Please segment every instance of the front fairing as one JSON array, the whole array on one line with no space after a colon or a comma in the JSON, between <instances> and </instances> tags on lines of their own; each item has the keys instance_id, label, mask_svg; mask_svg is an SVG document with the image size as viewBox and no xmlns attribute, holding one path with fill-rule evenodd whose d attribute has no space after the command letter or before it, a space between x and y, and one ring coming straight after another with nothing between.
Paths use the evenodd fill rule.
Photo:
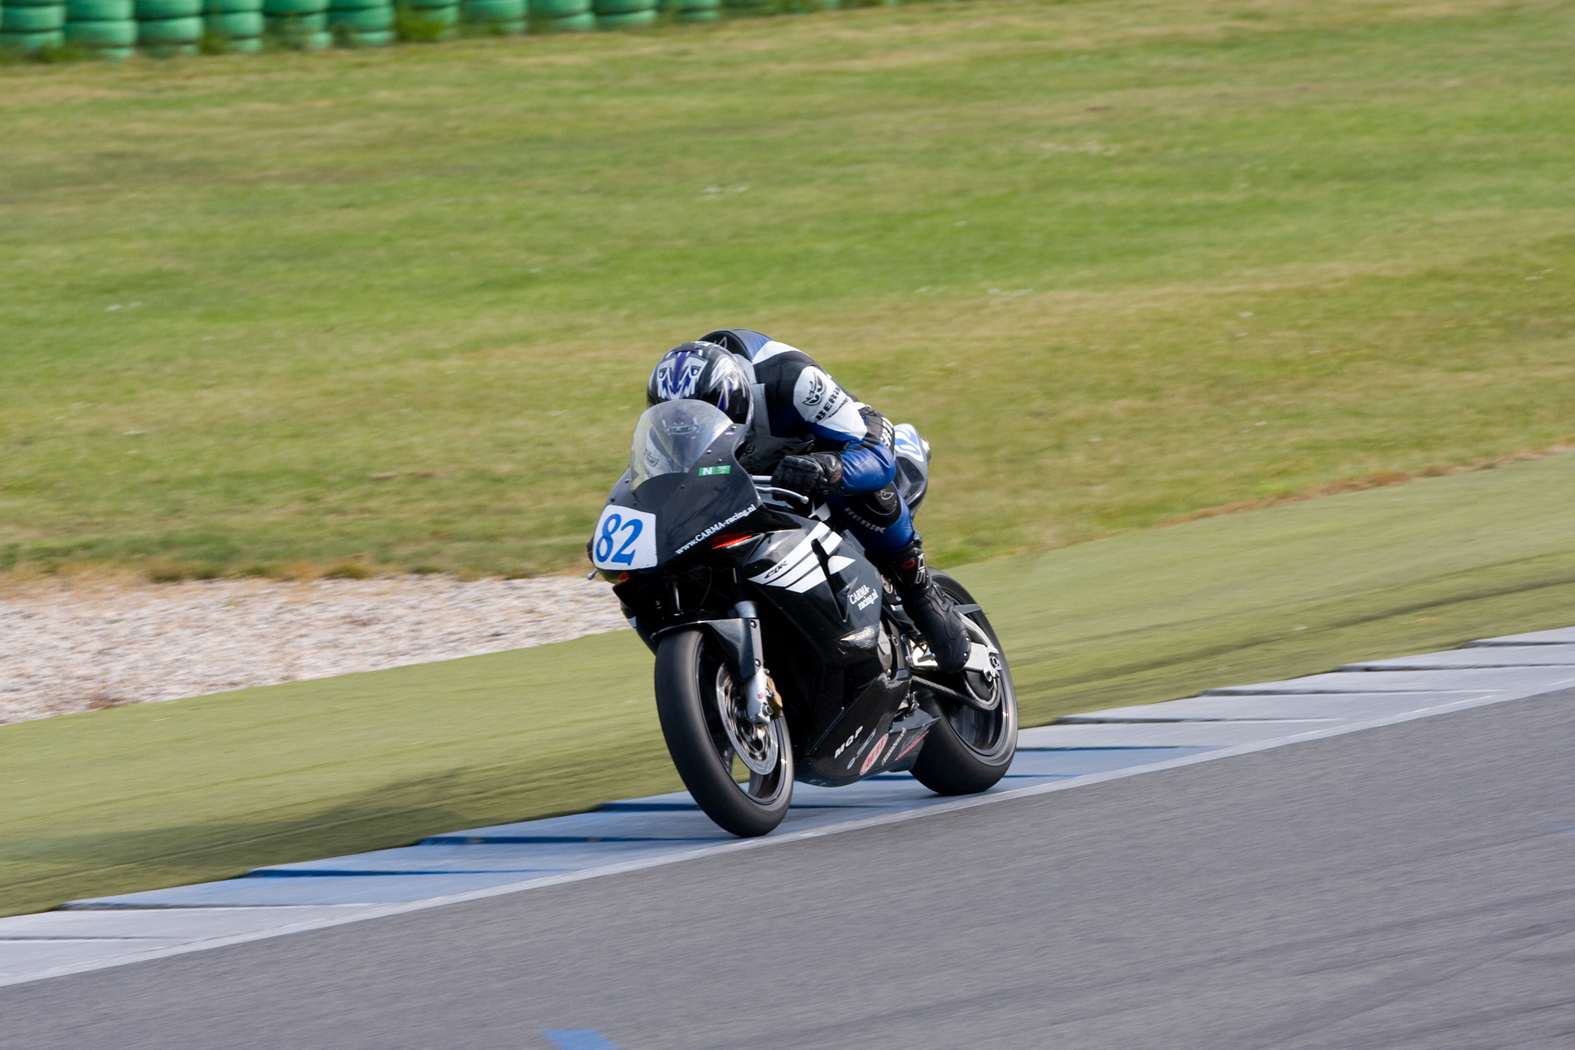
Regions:
<instances>
[{"instance_id":1,"label":"front fairing","mask_svg":"<svg viewBox=\"0 0 1575 1050\"><path fill-rule=\"evenodd\" d=\"M700 548L707 539L740 522L761 508L756 488L735 457L742 429L730 423L717 427L713 439L698 446L680 462L668 462L664 473L628 470L614 486L592 537L591 558L597 568L610 572L664 569ZM650 409L637 427L637 441L650 427L651 420L681 415L672 402ZM637 446L637 457L645 452ZM711 407L698 402L702 410Z\"/></svg>"}]
</instances>

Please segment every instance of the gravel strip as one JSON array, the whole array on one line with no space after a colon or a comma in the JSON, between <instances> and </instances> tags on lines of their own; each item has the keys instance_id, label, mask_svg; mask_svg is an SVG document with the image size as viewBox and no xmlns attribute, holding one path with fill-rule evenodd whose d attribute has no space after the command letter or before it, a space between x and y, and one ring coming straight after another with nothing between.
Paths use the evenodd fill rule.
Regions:
<instances>
[{"instance_id":1,"label":"gravel strip","mask_svg":"<svg viewBox=\"0 0 1575 1050\"><path fill-rule=\"evenodd\" d=\"M0 723L442 660L544 644L628 627L606 582L567 577L462 582L442 575L300 582L229 580L152 585L51 583L0 591Z\"/></svg>"}]
</instances>

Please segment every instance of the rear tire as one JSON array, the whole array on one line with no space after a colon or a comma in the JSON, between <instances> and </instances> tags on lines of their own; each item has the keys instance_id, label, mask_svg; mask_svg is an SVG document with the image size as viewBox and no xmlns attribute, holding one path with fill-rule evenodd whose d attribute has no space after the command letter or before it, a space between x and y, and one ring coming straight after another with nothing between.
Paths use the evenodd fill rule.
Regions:
<instances>
[{"instance_id":1,"label":"rear tire","mask_svg":"<svg viewBox=\"0 0 1575 1050\"><path fill-rule=\"evenodd\" d=\"M667 747L683 782L702 810L721 828L742 838L767 834L781 823L790 806L793 777L793 758L785 717L777 717L764 729L775 749L774 765L764 774L749 772L745 783L734 779L735 746L725 720L730 710L737 726L742 709L742 693L718 643L701 628L670 633L658 644L655 666L655 692L657 709Z\"/></svg>"},{"instance_id":2,"label":"rear tire","mask_svg":"<svg viewBox=\"0 0 1575 1050\"><path fill-rule=\"evenodd\" d=\"M959 702L939 700L925 707L940 720L930 729L911 774L929 789L944 796L977 793L993 787L1007 772L1015 756L1018 720L1015 692L1003 652L997 686L1001 702L991 711L983 711ZM959 606L976 604L962 585L942 572L929 572L936 586ZM965 618L981 629L998 651L1002 646L982 611L965 614Z\"/></svg>"}]
</instances>

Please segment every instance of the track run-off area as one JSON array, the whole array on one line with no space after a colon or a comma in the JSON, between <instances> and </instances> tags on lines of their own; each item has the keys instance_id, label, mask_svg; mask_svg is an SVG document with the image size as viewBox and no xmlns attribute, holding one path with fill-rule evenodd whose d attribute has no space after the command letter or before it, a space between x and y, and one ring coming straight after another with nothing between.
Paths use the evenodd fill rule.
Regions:
<instances>
[{"instance_id":1,"label":"track run-off area","mask_svg":"<svg viewBox=\"0 0 1575 1050\"><path fill-rule=\"evenodd\" d=\"M1066 1046L1560 1045L1575 1029L1575 995L1552 974L1575 946L1575 768L1569 764L1575 628L1481 640L1463 649L1347 665L1329 674L1208 690L1195 698L1087 713L1021 732L1019 759L998 789L964 800L935 797L904 774L834 790L800 786L785 826L764 840L730 840L680 794L611 802L587 814L437 834L412 847L258 869L239 879L72 902L59 911L0 919L0 1001L12 1046L554 1046L592 1038L620 1047L923 1045ZM799 996L819 1003L812 1016L790 1008ZM1423 1008L1430 996L1449 1003L1444 1015ZM723 1007L756 996L748 1012Z\"/></svg>"}]
</instances>

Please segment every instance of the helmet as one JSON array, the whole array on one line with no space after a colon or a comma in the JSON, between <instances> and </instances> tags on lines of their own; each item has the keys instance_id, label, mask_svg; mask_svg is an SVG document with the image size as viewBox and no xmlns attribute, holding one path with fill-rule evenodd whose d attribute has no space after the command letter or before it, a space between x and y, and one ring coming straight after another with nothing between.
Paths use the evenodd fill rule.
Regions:
<instances>
[{"instance_id":1,"label":"helmet","mask_svg":"<svg viewBox=\"0 0 1575 1050\"><path fill-rule=\"evenodd\" d=\"M707 402L717 407L736 423L749 424L753 408L748 376L739 360L725 348L714 343L698 341L682 344L665 353L652 372L647 388L647 403L652 406L664 401L695 399Z\"/></svg>"}]
</instances>

